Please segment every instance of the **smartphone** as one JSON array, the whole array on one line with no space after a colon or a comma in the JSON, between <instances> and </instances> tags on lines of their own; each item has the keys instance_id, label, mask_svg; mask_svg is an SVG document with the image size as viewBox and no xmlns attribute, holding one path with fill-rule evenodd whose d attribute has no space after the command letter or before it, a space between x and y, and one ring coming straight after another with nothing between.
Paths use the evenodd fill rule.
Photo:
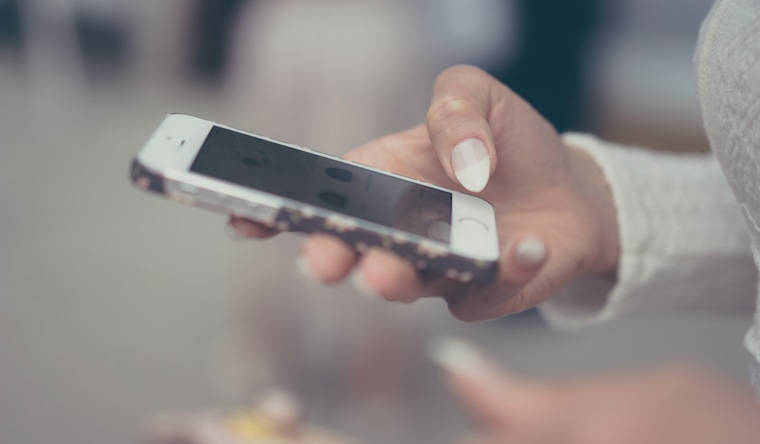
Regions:
<instances>
[{"instance_id":1,"label":"smartphone","mask_svg":"<svg viewBox=\"0 0 760 444\"><path fill-rule=\"evenodd\" d=\"M342 239L360 253L374 246L391 250L414 265L420 273L440 275L463 282L490 282L496 277L499 251L493 206L482 199L387 172L187 115L169 114L132 162L131 179L138 188L163 194L176 201L246 218L283 231L328 233Z\"/></svg>"}]
</instances>

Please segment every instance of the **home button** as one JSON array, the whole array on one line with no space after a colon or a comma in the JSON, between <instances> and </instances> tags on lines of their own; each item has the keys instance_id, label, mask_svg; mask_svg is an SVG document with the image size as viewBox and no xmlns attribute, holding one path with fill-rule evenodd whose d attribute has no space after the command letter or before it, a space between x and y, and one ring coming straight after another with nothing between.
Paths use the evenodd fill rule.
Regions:
<instances>
[{"instance_id":1,"label":"home button","mask_svg":"<svg viewBox=\"0 0 760 444\"><path fill-rule=\"evenodd\" d=\"M476 219L465 217L463 218L459 219L460 227L465 230L469 231L480 232L484 232L488 231L488 226L484 223Z\"/></svg>"}]
</instances>

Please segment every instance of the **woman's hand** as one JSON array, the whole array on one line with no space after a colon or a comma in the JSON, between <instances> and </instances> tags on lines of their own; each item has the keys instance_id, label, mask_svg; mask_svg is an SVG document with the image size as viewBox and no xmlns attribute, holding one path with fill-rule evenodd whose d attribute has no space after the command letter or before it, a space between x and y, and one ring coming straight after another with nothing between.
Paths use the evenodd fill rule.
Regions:
<instances>
[{"instance_id":1,"label":"woman's hand","mask_svg":"<svg viewBox=\"0 0 760 444\"><path fill-rule=\"evenodd\" d=\"M529 308L547 299L578 273L612 273L616 268L618 249L617 224L612 199L605 179L593 160L580 150L564 146L555 129L531 107L504 85L479 69L460 65L444 71L435 82L433 97L425 125L375 140L348 153L348 159L456 190L473 193L491 202L495 206L501 255L497 282L486 288L444 281L423 284L410 264L384 250L372 249L358 259L352 249L336 239L325 235L312 235L303 242L300 261L307 274L324 283L335 283L347 277L357 265L354 280L360 289L388 300L410 302L425 296L439 296L445 299L455 317L471 321L495 318ZM244 220L234 218L230 223L242 234L251 237L265 237L273 232Z\"/></svg>"},{"instance_id":2,"label":"woman's hand","mask_svg":"<svg viewBox=\"0 0 760 444\"><path fill-rule=\"evenodd\" d=\"M688 368L678 368L581 382L549 384L523 381L506 375L465 344L448 340L437 348L433 358L445 368L447 382L481 429L465 443L472 444L542 443L548 444L747 444L760 442L760 407L754 398L713 378Z\"/></svg>"}]
</instances>

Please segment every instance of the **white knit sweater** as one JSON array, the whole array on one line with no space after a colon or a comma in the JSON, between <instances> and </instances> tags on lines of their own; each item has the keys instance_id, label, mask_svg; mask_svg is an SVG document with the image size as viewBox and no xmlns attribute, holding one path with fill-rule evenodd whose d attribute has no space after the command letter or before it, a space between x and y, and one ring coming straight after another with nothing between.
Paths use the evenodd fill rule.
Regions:
<instances>
[{"instance_id":1,"label":"white knit sweater","mask_svg":"<svg viewBox=\"0 0 760 444\"><path fill-rule=\"evenodd\" d=\"M596 159L609 181L618 212L621 250L617 279L586 278L577 280L563 293L541 307L542 314L555 326L565 329L576 329L632 312L644 313L672 309L751 310L758 298L757 262L760 266L760 0L718 0L703 25L694 59L704 122L714 155L683 155L662 153L606 143L587 135L567 134L566 143L585 149ZM760 313L756 310L755 320L746 337L746 346L755 358L752 364L753 383L760 389Z\"/></svg>"}]
</instances>

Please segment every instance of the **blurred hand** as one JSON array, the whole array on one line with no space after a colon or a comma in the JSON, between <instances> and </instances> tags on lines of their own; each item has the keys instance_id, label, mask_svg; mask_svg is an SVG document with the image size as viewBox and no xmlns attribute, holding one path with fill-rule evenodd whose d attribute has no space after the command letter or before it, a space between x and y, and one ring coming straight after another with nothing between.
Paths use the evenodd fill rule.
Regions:
<instances>
[{"instance_id":1,"label":"blurred hand","mask_svg":"<svg viewBox=\"0 0 760 444\"><path fill-rule=\"evenodd\" d=\"M467 345L449 340L436 349L433 357L444 367L449 385L480 426L480 431L465 442L469 444L524 443L559 444L747 444L760 442L760 407L752 397L692 369L681 368L573 383L545 384L524 381L505 375Z\"/></svg>"},{"instance_id":2,"label":"blurred hand","mask_svg":"<svg viewBox=\"0 0 760 444\"><path fill-rule=\"evenodd\" d=\"M348 159L455 190L474 193L491 202L495 206L501 253L498 280L491 286L468 286L443 279L423 284L411 265L386 250L372 249L357 259L354 251L336 239L325 235L312 235L303 242L300 261L307 274L324 283L335 283L347 277L358 262L354 278L360 290L394 301L411 302L424 296L439 296L445 299L451 312L459 319L472 321L495 318L531 307L547 299L564 284L579 273L612 273L617 267L618 237L614 205L605 179L594 160L579 150L565 146L552 126L511 90L482 71L472 67L458 66L444 71L436 80L426 125L378 139L347 153ZM271 230L241 219L233 219L230 224L246 237L265 237L273 234Z\"/></svg>"}]
</instances>

